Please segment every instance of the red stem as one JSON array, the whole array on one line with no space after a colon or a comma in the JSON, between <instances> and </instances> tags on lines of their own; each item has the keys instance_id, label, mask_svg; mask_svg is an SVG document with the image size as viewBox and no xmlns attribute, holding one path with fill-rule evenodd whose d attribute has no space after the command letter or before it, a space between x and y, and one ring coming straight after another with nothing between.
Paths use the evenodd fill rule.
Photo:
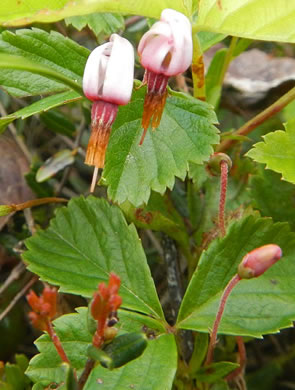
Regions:
<instances>
[{"instance_id":1,"label":"red stem","mask_svg":"<svg viewBox=\"0 0 295 390\"><path fill-rule=\"evenodd\" d=\"M225 216L224 218L225 210L226 196L227 188L228 170L228 166L227 162L224 160L220 162L221 174L220 191L219 212L219 228L222 236L225 236L226 232L225 227Z\"/></svg>"},{"instance_id":2,"label":"red stem","mask_svg":"<svg viewBox=\"0 0 295 390\"><path fill-rule=\"evenodd\" d=\"M213 352L215 347L217 335L218 328L224 311L226 302L228 297L232 290L241 279L240 278L238 274L236 274L229 282L225 288L219 304L219 306L211 335L209 346L205 363L205 366L211 364L213 359Z\"/></svg>"},{"instance_id":3,"label":"red stem","mask_svg":"<svg viewBox=\"0 0 295 390\"><path fill-rule=\"evenodd\" d=\"M54 329L50 320L48 319L46 319L46 329L62 361L67 363L70 364L70 362L62 346L61 342Z\"/></svg>"},{"instance_id":4,"label":"red stem","mask_svg":"<svg viewBox=\"0 0 295 390\"><path fill-rule=\"evenodd\" d=\"M236 336L236 341L238 346L239 356L239 361L240 367L239 367L229 374L226 378L226 380L232 380L243 372L246 364L246 350L244 342L242 336Z\"/></svg>"}]
</instances>

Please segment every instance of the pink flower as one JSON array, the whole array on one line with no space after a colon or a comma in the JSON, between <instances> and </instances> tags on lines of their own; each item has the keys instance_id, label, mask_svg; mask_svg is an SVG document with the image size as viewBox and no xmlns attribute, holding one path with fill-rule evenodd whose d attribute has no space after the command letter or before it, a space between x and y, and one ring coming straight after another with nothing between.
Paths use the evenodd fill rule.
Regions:
<instances>
[{"instance_id":1,"label":"pink flower","mask_svg":"<svg viewBox=\"0 0 295 390\"><path fill-rule=\"evenodd\" d=\"M96 167L91 190L92 192L96 183L97 169L104 167L105 155L112 125L117 115L118 105L124 105L129 102L132 94L134 67L134 51L132 46L129 41L116 34L112 34L109 42L102 45L93 50L88 59L85 68L83 78L83 90L86 97L93 101L91 117L92 131L86 154L85 163Z\"/></svg>"},{"instance_id":2,"label":"pink flower","mask_svg":"<svg viewBox=\"0 0 295 390\"><path fill-rule=\"evenodd\" d=\"M147 130L151 121L153 131L159 126L167 95L167 86L169 77L179 74L187 70L192 61L192 38L191 25L186 16L172 9L165 9L162 12L160 21L155 23L148 32L143 35L138 47L138 51L142 65L146 68L145 79L147 86L147 94L145 98L142 122L142 126L144 130L140 143L142 144Z\"/></svg>"},{"instance_id":3,"label":"pink flower","mask_svg":"<svg viewBox=\"0 0 295 390\"><path fill-rule=\"evenodd\" d=\"M281 248L277 245L273 244L268 244L253 250L244 256L238 268L238 274L241 279L248 279L262 275L266 271L282 257L282 252Z\"/></svg>"},{"instance_id":4,"label":"pink flower","mask_svg":"<svg viewBox=\"0 0 295 390\"><path fill-rule=\"evenodd\" d=\"M186 16L172 9L166 9L162 11L160 21L156 22L147 33L144 34L140 41L138 48L138 52L140 56L141 64L147 69L156 73L160 73L166 76L174 76L187 70L192 61L192 38L191 25Z\"/></svg>"}]
</instances>

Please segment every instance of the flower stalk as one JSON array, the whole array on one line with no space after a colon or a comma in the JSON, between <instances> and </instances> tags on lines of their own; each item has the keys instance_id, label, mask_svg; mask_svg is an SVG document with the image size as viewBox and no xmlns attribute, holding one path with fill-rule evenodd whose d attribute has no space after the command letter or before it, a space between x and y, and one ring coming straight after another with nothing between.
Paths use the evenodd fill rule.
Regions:
<instances>
[{"instance_id":1,"label":"flower stalk","mask_svg":"<svg viewBox=\"0 0 295 390\"><path fill-rule=\"evenodd\" d=\"M268 244L253 250L245 255L238 267L238 271L227 284L220 300L210 339L207 355L205 362L205 367L211 364L213 360L213 354L216 343L218 329L220 324L227 300L234 287L235 287L241 279L249 279L260 276L265 272L282 257L282 250L278 245L272 244ZM242 348L240 344L238 348ZM238 341L241 345L241 340Z\"/></svg>"}]
</instances>

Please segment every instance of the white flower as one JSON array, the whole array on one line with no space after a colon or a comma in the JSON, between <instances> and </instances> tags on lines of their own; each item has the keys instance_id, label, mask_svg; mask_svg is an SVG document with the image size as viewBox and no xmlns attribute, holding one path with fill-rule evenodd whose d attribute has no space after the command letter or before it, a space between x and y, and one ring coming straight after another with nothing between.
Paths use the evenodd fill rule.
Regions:
<instances>
[{"instance_id":1,"label":"white flower","mask_svg":"<svg viewBox=\"0 0 295 390\"><path fill-rule=\"evenodd\" d=\"M162 12L160 21L156 22L147 33L144 34L139 43L138 50L142 66L147 69L156 73L160 73L169 76L174 76L187 70L192 61L192 34L190 22L186 16L172 9L165 9Z\"/></svg>"},{"instance_id":2,"label":"white flower","mask_svg":"<svg viewBox=\"0 0 295 390\"><path fill-rule=\"evenodd\" d=\"M133 86L134 68L134 50L130 42L116 34L112 34L109 42L102 45L93 50L88 58L85 68L83 78L83 90L86 97L93 101L101 100L120 105L126 105L130 100Z\"/></svg>"}]
</instances>

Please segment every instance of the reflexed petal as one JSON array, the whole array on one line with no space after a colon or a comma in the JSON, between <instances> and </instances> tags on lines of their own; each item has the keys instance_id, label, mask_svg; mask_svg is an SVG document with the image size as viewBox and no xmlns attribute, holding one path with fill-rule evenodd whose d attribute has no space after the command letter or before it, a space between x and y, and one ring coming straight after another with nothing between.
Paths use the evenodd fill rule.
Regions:
<instances>
[{"instance_id":1,"label":"reflexed petal","mask_svg":"<svg viewBox=\"0 0 295 390\"><path fill-rule=\"evenodd\" d=\"M127 104L130 100L133 86L134 68L134 49L130 42L116 34L112 34L110 41L113 45L111 55L109 59L104 82L102 96L103 100L121 105Z\"/></svg>"},{"instance_id":2,"label":"reflexed petal","mask_svg":"<svg viewBox=\"0 0 295 390\"><path fill-rule=\"evenodd\" d=\"M142 53L140 58L142 63L143 67L156 73L164 73L165 69L163 66L163 62L166 56L171 49L171 44L170 46L168 42L166 37L160 36L156 36L147 44Z\"/></svg>"},{"instance_id":3,"label":"reflexed petal","mask_svg":"<svg viewBox=\"0 0 295 390\"><path fill-rule=\"evenodd\" d=\"M174 10L170 9L164 9L161 15L161 21L166 22L170 26L173 43L173 49L172 58L168 68L167 69L164 74L168 76L175 75L179 73L183 73L190 65L192 61L192 37L191 24L186 16Z\"/></svg>"},{"instance_id":4,"label":"reflexed petal","mask_svg":"<svg viewBox=\"0 0 295 390\"><path fill-rule=\"evenodd\" d=\"M105 57L104 55L105 51L108 51L112 45L111 43L105 43L92 51L89 56L84 70L83 81L83 89L85 96L89 99L94 101L100 99L99 91L104 80L105 76L105 70L106 62L104 58L102 62L102 57Z\"/></svg>"},{"instance_id":5,"label":"reflexed petal","mask_svg":"<svg viewBox=\"0 0 295 390\"><path fill-rule=\"evenodd\" d=\"M150 30L145 33L142 37L139 43L138 48L138 53L141 54L146 45L155 37L158 35L163 36L168 38L166 39L170 39L172 38L171 29L169 25L160 21L157 21L150 29Z\"/></svg>"}]
</instances>

